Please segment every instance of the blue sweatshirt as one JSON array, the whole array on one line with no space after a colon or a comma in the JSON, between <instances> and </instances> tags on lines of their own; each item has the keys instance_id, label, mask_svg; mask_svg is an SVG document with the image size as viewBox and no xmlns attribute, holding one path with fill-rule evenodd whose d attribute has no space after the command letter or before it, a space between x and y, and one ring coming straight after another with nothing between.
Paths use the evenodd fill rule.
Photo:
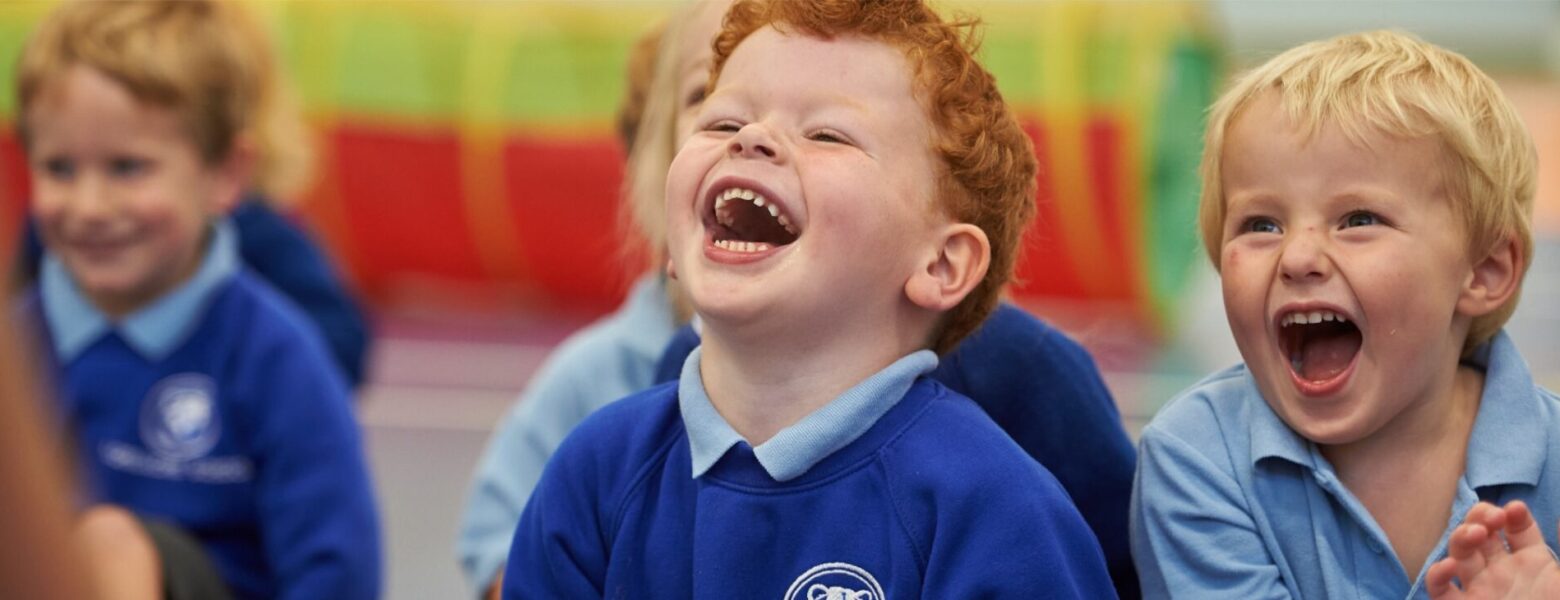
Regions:
<instances>
[{"instance_id":1,"label":"blue sweatshirt","mask_svg":"<svg viewBox=\"0 0 1560 600\"><path fill-rule=\"evenodd\" d=\"M175 523L198 539L229 586L239 598L366 599L379 595L380 561L376 508L346 385L314 331L281 295L237 266L236 241L228 227L220 227L197 274L179 288L118 322L110 321L87 302L56 259L45 257L38 287L27 299L29 311L43 326L65 418L78 448L89 501L117 504L143 516Z\"/></svg>"},{"instance_id":2,"label":"blue sweatshirt","mask_svg":"<svg viewBox=\"0 0 1560 600\"><path fill-rule=\"evenodd\" d=\"M270 199L252 192L232 212L229 219L237 236L239 253L243 264L297 305L323 336L333 358L344 372L350 385L355 387L363 381L366 353L371 331L362 310L326 255L301 227L271 207ZM35 282L44 251L34 222L28 219L18 260L24 282Z\"/></svg>"},{"instance_id":3,"label":"blue sweatshirt","mask_svg":"<svg viewBox=\"0 0 1560 600\"><path fill-rule=\"evenodd\" d=\"M765 453L766 446L793 431L853 426L859 419L813 419L821 414L862 415L831 403L755 450L739 437L710 451L709 434L699 435L713 410L689 402L689 378L698 372L696 352L678 385L663 385L608 405L592 415L566 439L550 463L518 526L504 581L505 599L601 598L786 598L1114 598L1098 543L1057 481L1018 447L973 402L926 378L916 378L892 391L894 401L843 446L800 461L795 453Z\"/></svg>"},{"instance_id":4,"label":"blue sweatshirt","mask_svg":"<svg viewBox=\"0 0 1560 600\"><path fill-rule=\"evenodd\" d=\"M1120 414L1089 353L1074 340L1019 308L1004 301L982 325L945 357L929 376L961 395L972 398L1021 448L1053 474L1074 501L1101 544L1118 594L1124 600L1141 596L1128 541L1128 507L1137 455L1122 424ZM700 341L692 327L683 327L672 340L657 367L657 382L676 380L686 359Z\"/></svg>"}]
</instances>

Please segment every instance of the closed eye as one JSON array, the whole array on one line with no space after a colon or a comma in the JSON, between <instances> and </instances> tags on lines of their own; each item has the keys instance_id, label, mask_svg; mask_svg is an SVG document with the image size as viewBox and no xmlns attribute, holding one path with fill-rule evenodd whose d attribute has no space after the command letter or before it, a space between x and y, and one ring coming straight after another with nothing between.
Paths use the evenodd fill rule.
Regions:
<instances>
[{"instance_id":1,"label":"closed eye","mask_svg":"<svg viewBox=\"0 0 1560 600\"><path fill-rule=\"evenodd\" d=\"M815 141L833 144L851 144L850 140L844 136L835 132L826 130L821 130L808 135L808 139Z\"/></svg>"},{"instance_id":2,"label":"closed eye","mask_svg":"<svg viewBox=\"0 0 1560 600\"><path fill-rule=\"evenodd\" d=\"M688 109L700 106L706 98L705 85L700 85L690 89L684 96L683 108Z\"/></svg>"},{"instance_id":3,"label":"closed eye","mask_svg":"<svg viewBox=\"0 0 1560 600\"><path fill-rule=\"evenodd\" d=\"M704 131L725 132L736 132L741 129L741 124L730 120L720 120L709 124L704 127Z\"/></svg>"}]
</instances>

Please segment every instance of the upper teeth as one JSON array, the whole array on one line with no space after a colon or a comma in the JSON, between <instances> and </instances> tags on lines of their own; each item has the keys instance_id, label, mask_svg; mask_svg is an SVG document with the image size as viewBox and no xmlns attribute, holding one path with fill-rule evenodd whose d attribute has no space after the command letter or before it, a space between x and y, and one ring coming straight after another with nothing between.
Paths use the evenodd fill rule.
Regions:
<instances>
[{"instance_id":1,"label":"upper teeth","mask_svg":"<svg viewBox=\"0 0 1560 600\"><path fill-rule=\"evenodd\" d=\"M730 188L718 195L715 200L715 209L717 218L724 224L732 225L732 217L723 210L730 201L737 199L750 201L757 207L766 208L768 213L777 220L786 230L794 235L798 233L792 226L789 219L780 213L779 206L753 190L741 188Z\"/></svg>"},{"instance_id":2,"label":"upper teeth","mask_svg":"<svg viewBox=\"0 0 1560 600\"><path fill-rule=\"evenodd\" d=\"M1320 323L1324 321L1331 321L1346 322L1347 318L1343 315L1330 310L1317 310L1319 311L1299 312L1295 312L1287 314L1281 318L1281 326L1288 326L1294 324L1313 324Z\"/></svg>"}]
</instances>

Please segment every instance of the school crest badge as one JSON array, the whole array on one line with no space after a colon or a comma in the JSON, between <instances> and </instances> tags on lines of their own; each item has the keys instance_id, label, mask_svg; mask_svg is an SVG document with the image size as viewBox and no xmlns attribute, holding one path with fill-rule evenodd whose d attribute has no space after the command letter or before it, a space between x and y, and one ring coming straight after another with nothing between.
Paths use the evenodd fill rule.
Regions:
<instances>
[{"instance_id":1,"label":"school crest badge","mask_svg":"<svg viewBox=\"0 0 1560 600\"><path fill-rule=\"evenodd\" d=\"M836 562L820 564L806 571L795 580L784 596L784 600L886 600L882 587L870 573L859 567L847 563Z\"/></svg>"},{"instance_id":2,"label":"school crest badge","mask_svg":"<svg viewBox=\"0 0 1560 600\"><path fill-rule=\"evenodd\" d=\"M185 373L168 377L154 385L143 401L140 412L140 431L143 444L161 458L178 461L186 461L202 457L212 449L220 437L221 425L215 401L216 385L210 377L196 373Z\"/></svg>"}]
</instances>

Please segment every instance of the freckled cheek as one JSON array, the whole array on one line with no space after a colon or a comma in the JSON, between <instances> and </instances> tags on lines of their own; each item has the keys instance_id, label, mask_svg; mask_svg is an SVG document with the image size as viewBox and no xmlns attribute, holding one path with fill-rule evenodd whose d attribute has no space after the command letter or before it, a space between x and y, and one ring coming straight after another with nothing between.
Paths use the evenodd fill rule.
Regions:
<instances>
[{"instance_id":1,"label":"freckled cheek","mask_svg":"<svg viewBox=\"0 0 1560 600\"><path fill-rule=\"evenodd\" d=\"M1221 259L1221 269L1239 269L1242 254L1238 248L1228 248L1224 253Z\"/></svg>"}]
</instances>

